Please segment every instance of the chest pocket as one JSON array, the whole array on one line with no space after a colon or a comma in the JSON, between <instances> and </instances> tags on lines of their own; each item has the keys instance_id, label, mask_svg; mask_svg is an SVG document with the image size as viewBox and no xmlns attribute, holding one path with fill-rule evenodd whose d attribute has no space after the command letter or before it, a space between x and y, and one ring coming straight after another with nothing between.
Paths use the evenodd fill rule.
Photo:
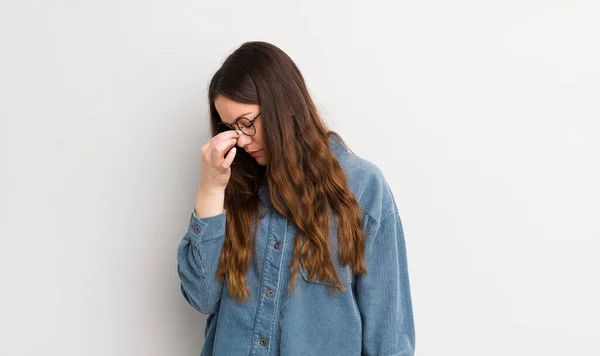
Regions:
<instances>
[{"instance_id":1,"label":"chest pocket","mask_svg":"<svg viewBox=\"0 0 600 356\"><path fill-rule=\"evenodd\" d=\"M338 225L331 218L332 223L330 225L328 238L331 252L332 260L334 266L337 274L347 291L350 288L352 280L352 273L349 265L341 265L338 260L338 238L337 229ZM310 272L300 263L300 274L305 282L310 283L319 284L332 287L333 283L330 281L322 281L318 279L311 281L309 280Z\"/></svg>"},{"instance_id":2,"label":"chest pocket","mask_svg":"<svg viewBox=\"0 0 600 356\"><path fill-rule=\"evenodd\" d=\"M339 264L337 260L334 260L333 263L339 278L347 291L350 286L352 278L351 277L351 271L349 266L343 266ZM300 273L305 282L310 283L319 284L332 287L333 283L330 281L322 281L318 279L311 281L309 279L310 274L308 270L303 267L305 266L300 265Z\"/></svg>"}]
</instances>

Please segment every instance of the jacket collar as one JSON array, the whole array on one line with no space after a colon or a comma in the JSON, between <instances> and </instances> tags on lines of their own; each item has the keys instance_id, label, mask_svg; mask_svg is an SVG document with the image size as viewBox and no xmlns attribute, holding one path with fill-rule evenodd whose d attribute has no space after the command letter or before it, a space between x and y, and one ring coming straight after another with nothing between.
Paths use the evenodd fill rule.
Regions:
<instances>
[{"instance_id":1,"label":"jacket collar","mask_svg":"<svg viewBox=\"0 0 600 356\"><path fill-rule=\"evenodd\" d=\"M330 135L328 139L330 148L331 148L332 153L336 156L336 158L340 159L349 152L348 148L335 136L334 135Z\"/></svg>"}]
</instances>

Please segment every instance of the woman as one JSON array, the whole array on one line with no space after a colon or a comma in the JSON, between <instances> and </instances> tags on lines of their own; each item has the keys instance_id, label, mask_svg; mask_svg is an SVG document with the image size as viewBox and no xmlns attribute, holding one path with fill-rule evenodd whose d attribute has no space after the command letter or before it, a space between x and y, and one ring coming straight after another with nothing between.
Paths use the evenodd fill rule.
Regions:
<instances>
[{"instance_id":1,"label":"woman","mask_svg":"<svg viewBox=\"0 0 600 356\"><path fill-rule=\"evenodd\" d=\"M178 269L182 293L188 303L201 313L208 315L202 355L283 355L299 356L322 355L413 355L415 342L412 310L403 231L394 197L382 173L375 165L351 152L337 133L327 130L310 97L302 75L292 60L276 46L263 42L247 42L231 54L212 78L209 88L210 119L213 136L201 149L202 164L201 181L188 229L178 248Z\"/></svg>"}]
</instances>

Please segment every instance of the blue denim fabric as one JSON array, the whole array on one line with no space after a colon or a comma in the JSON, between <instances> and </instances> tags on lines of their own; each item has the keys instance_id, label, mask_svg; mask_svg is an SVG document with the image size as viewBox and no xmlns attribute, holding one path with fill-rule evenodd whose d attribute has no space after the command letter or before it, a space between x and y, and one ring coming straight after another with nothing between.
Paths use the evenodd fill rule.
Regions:
<instances>
[{"instance_id":1,"label":"blue denim fabric","mask_svg":"<svg viewBox=\"0 0 600 356\"><path fill-rule=\"evenodd\" d=\"M181 292L188 303L200 313L208 315L205 332L205 342L200 356L268 355L273 356L360 356L405 356L414 355L415 335L403 228L393 194L381 171L372 163L348 151L336 137L329 137L330 147L347 175L349 187L357 199L363 213L363 221L367 242L365 259L368 275L352 275L349 266L339 265L337 257L337 224L332 219L330 237L334 264L347 292L338 291L334 297L330 295L330 283L309 280L307 271L302 267L293 293L286 296L285 291L289 280L295 230L295 224L279 214L270 204L268 186L264 184L260 191L261 199L267 206L267 215L259 221L257 240L258 264L253 260L246 275L251 295L244 305L229 297L226 283L217 281L215 275L225 231L226 210L215 216L199 218L192 211L188 229L178 248L177 255Z\"/></svg>"}]
</instances>

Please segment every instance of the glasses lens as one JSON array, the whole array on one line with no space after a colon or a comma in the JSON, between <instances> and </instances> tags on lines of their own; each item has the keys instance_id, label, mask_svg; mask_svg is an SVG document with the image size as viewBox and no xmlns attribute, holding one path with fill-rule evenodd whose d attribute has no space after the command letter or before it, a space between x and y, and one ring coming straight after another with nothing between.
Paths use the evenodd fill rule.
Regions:
<instances>
[{"instance_id":1,"label":"glasses lens","mask_svg":"<svg viewBox=\"0 0 600 356\"><path fill-rule=\"evenodd\" d=\"M250 136L254 135L255 131L254 125L253 125L249 119L244 118L240 118L237 123L239 127L245 134Z\"/></svg>"}]
</instances>

